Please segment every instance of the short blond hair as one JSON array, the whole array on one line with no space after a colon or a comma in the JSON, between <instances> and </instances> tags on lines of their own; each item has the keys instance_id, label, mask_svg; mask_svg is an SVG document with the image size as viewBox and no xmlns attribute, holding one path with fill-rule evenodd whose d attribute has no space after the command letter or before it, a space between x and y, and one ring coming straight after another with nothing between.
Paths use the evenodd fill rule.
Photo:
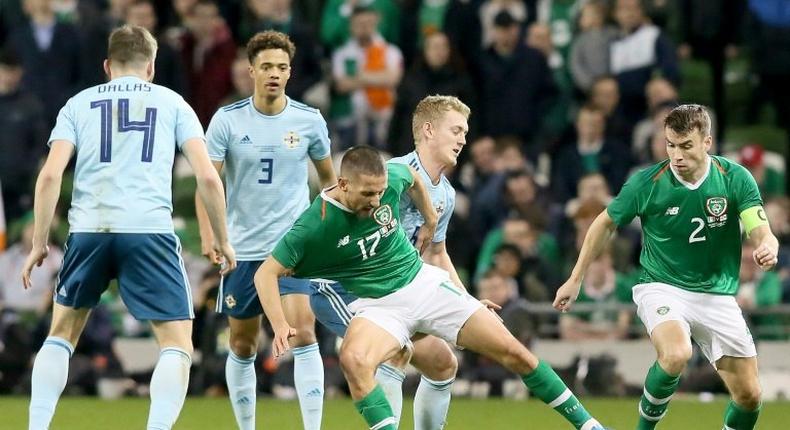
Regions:
<instances>
[{"instance_id":1,"label":"short blond hair","mask_svg":"<svg viewBox=\"0 0 790 430\"><path fill-rule=\"evenodd\" d=\"M158 43L148 30L140 26L132 25L127 24L113 30L109 37L108 44L108 59L116 63L123 65L132 64L139 65L153 61L155 58L158 47Z\"/></svg>"},{"instance_id":2,"label":"short blond hair","mask_svg":"<svg viewBox=\"0 0 790 430\"><path fill-rule=\"evenodd\" d=\"M412 131L415 142L420 141L420 132L423 124L427 122L434 123L440 119L445 112L454 111L459 112L468 119L471 112L470 108L455 96L433 95L423 98L417 105L413 113L412 122Z\"/></svg>"}]
</instances>

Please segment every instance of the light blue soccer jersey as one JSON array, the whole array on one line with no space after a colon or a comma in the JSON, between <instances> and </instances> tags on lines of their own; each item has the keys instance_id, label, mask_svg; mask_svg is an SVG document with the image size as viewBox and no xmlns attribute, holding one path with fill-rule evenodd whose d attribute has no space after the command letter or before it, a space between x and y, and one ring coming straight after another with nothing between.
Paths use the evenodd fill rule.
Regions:
<instances>
[{"instance_id":1,"label":"light blue soccer jersey","mask_svg":"<svg viewBox=\"0 0 790 430\"><path fill-rule=\"evenodd\" d=\"M439 217L438 225L433 238L433 242L441 242L445 240L449 222L454 210L455 202L455 191L447 178L442 174L438 184L434 184L420 162L418 154L414 151L400 157L391 158L388 162L408 165L416 170L420 175L427 189L432 203ZM400 205L400 217L401 225L413 244L415 242L420 228L424 223L424 219L407 193L402 193Z\"/></svg>"},{"instance_id":2,"label":"light blue soccer jersey","mask_svg":"<svg viewBox=\"0 0 790 430\"><path fill-rule=\"evenodd\" d=\"M172 173L175 151L191 138L204 139L202 127L191 107L174 91L127 75L82 91L70 99L60 111L48 144L55 140L67 140L76 147L76 167L69 221L71 232L153 233L172 233Z\"/></svg>"},{"instance_id":3,"label":"light blue soccer jersey","mask_svg":"<svg viewBox=\"0 0 790 430\"><path fill-rule=\"evenodd\" d=\"M321 160L330 156L330 143L326 123L318 110L288 98L285 109L277 115L264 115L255 108L250 97L219 109L210 122L207 132L209 154L212 160L224 162L227 193L227 202L229 237L240 261L264 260L284 234L288 231L299 216L309 205L308 170L308 159Z\"/></svg>"}]
</instances>

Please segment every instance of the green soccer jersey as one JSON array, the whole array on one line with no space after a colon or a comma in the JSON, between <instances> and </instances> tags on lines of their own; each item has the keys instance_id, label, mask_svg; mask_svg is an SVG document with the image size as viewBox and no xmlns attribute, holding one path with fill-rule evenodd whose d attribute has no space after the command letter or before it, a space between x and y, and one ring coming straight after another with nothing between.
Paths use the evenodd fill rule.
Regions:
<instances>
[{"instance_id":1,"label":"green soccer jersey","mask_svg":"<svg viewBox=\"0 0 790 430\"><path fill-rule=\"evenodd\" d=\"M377 298L391 293L405 286L413 280L422 266L422 262L416 249L411 244L399 224L399 204L402 193L411 187L413 178L406 165L387 163L388 186L382 197L380 206L368 217L360 217L322 192L274 248L272 256L285 267L293 269L295 278L321 278L340 282L347 291L358 297Z\"/></svg>"},{"instance_id":2,"label":"green soccer jersey","mask_svg":"<svg viewBox=\"0 0 790 430\"><path fill-rule=\"evenodd\" d=\"M755 180L744 167L723 157L711 156L708 171L696 186L683 182L672 172L668 159L631 176L606 211L618 226L626 225L635 217L640 217L643 234L643 247L639 258L643 270L639 282L661 282L691 291L728 295L736 294L738 286L741 250L740 213L749 208L763 204Z\"/></svg>"}]
</instances>

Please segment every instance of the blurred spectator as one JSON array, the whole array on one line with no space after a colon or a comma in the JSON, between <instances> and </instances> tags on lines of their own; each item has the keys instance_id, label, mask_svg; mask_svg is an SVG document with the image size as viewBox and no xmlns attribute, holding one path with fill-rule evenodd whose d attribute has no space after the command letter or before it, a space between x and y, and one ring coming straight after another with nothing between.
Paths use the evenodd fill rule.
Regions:
<instances>
[{"instance_id":1,"label":"blurred spectator","mask_svg":"<svg viewBox=\"0 0 790 430\"><path fill-rule=\"evenodd\" d=\"M405 75L398 89L394 114L389 139L391 152L397 154L408 152L413 150L412 113L418 102L428 94L455 95L474 110L474 90L470 79L455 54L451 49L448 38L444 33L436 32L426 37L424 42L422 55Z\"/></svg>"},{"instance_id":2,"label":"blurred spectator","mask_svg":"<svg viewBox=\"0 0 790 430\"><path fill-rule=\"evenodd\" d=\"M32 243L34 226L32 212L25 217L21 239L0 254L0 307L16 311L42 315L48 310L51 303L51 298L55 285L55 280L61 265L63 255L58 246L51 244L49 248L49 254L43 261L42 265L31 273L32 285L30 289L25 289L20 275L26 259L32 247Z\"/></svg>"},{"instance_id":3,"label":"blurred spectator","mask_svg":"<svg viewBox=\"0 0 790 430\"><path fill-rule=\"evenodd\" d=\"M571 244L564 244L565 260L570 266L564 271L569 274L573 264L576 260L588 230L594 220L606 207L600 202L593 200L583 201L573 216L573 235Z\"/></svg>"},{"instance_id":4,"label":"blurred spectator","mask_svg":"<svg viewBox=\"0 0 790 430\"><path fill-rule=\"evenodd\" d=\"M353 35L353 30L350 23L354 10L358 8L375 10L381 18L376 23L377 32L388 42L396 45L399 41L400 11L397 4L392 0L327 0L324 6L321 22L320 35L321 42L331 52L347 43Z\"/></svg>"},{"instance_id":5,"label":"blurred spectator","mask_svg":"<svg viewBox=\"0 0 790 430\"><path fill-rule=\"evenodd\" d=\"M606 119L606 134L611 137L621 142L626 143L630 142L633 124L629 123L622 112L619 84L615 78L609 75L604 75L594 80L590 90L588 102L602 110Z\"/></svg>"},{"instance_id":6,"label":"blurred spectator","mask_svg":"<svg viewBox=\"0 0 790 430\"><path fill-rule=\"evenodd\" d=\"M443 30L448 36L453 47L457 49L459 55L470 69L470 72L474 73L480 60L480 56L482 52L482 24L480 20L480 9L485 0L450 0L447 10L444 17L444 23Z\"/></svg>"},{"instance_id":7,"label":"blurred spectator","mask_svg":"<svg viewBox=\"0 0 790 430\"><path fill-rule=\"evenodd\" d=\"M90 1L81 1L78 8L79 16L79 25L77 29L80 35L81 67L81 87L87 87L103 83L107 80L103 68L103 63L107 56L107 41L112 30L124 23L127 10L133 0L110 0L106 2ZM58 19L63 21L62 13L57 12ZM72 19L67 22L74 22Z\"/></svg>"},{"instance_id":8,"label":"blurred spectator","mask_svg":"<svg viewBox=\"0 0 790 430\"><path fill-rule=\"evenodd\" d=\"M742 253L740 265L739 286L736 299L742 310L747 311L780 304L782 297L782 286L776 271L763 271L755 263L753 259L754 246L745 240L742 247ZM755 315L750 318L753 325L753 331L757 340L770 339L783 339L787 337L782 334L783 322L788 317L784 315Z\"/></svg>"},{"instance_id":9,"label":"blurred spectator","mask_svg":"<svg viewBox=\"0 0 790 430\"><path fill-rule=\"evenodd\" d=\"M252 96L254 92L254 81L250 75L250 64L245 51L240 50L231 67L231 78L233 87L232 92L219 103L223 106Z\"/></svg>"},{"instance_id":10,"label":"blurred spectator","mask_svg":"<svg viewBox=\"0 0 790 430\"><path fill-rule=\"evenodd\" d=\"M667 158L665 137L664 136L664 120L671 110L678 105L673 101L669 101L659 105L651 110L651 115L638 123L634 128L631 149L635 162L640 164L641 168ZM664 149L658 149L658 144Z\"/></svg>"},{"instance_id":11,"label":"blurred spectator","mask_svg":"<svg viewBox=\"0 0 790 430\"><path fill-rule=\"evenodd\" d=\"M171 89L187 98L187 90L186 77L183 64L178 52L173 49L169 44L160 41L155 61L155 73L153 82ZM158 34L157 29L158 21L154 5L152 0L135 0L127 7L125 17L126 23L140 26L145 28L154 35Z\"/></svg>"},{"instance_id":12,"label":"blurred spectator","mask_svg":"<svg viewBox=\"0 0 790 430\"><path fill-rule=\"evenodd\" d=\"M580 179L578 183L575 197L567 201L564 210L566 217L572 219L581 206L585 203L591 201L597 202L605 206L609 204L613 198L611 191L605 177L599 172L584 174Z\"/></svg>"},{"instance_id":13,"label":"blurred spectator","mask_svg":"<svg viewBox=\"0 0 790 430\"><path fill-rule=\"evenodd\" d=\"M403 72L402 56L400 50L394 45L387 42L376 30L380 15L372 8L355 8L351 17L351 27L352 39L332 54L332 73L336 95L332 101L332 114L341 142L340 150L356 145L368 144L381 149L387 149L387 136L395 102L395 89L401 80Z\"/></svg>"},{"instance_id":14,"label":"blurred spectator","mask_svg":"<svg viewBox=\"0 0 790 430\"><path fill-rule=\"evenodd\" d=\"M664 104L671 103L678 104L678 93L673 83L663 77L657 76L650 79L645 88L645 93L648 110L652 112L658 107Z\"/></svg>"},{"instance_id":15,"label":"blurred spectator","mask_svg":"<svg viewBox=\"0 0 790 430\"><path fill-rule=\"evenodd\" d=\"M600 172L605 178L613 192L618 192L625 180L631 164L629 150L621 143L605 135L605 119L602 110L592 105L586 105L580 109L576 121L576 130L575 139L568 142L560 148L552 164L561 168L555 168L552 175L552 188L555 201L565 202L575 195L578 182L584 174Z\"/></svg>"},{"instance_id":16,"label":"blurred spectator","mask_svg":"<svg viewBox=\"0 0 790 430\"><path fill-rule=\"evenodd\" d=\"M471 142L470 147L468 151L470 155L470 161L462 165L459 176L459 180L464 190L471 198L475 197L479 190L497 170L497 163L496 144L493 138L489 136L482 136Z\"/></svg>"},{"instance_id":17,"label":"blurred spectator","mask_svg":"<svg viewBox=\"0 0 790 430\"><path fill-rule=\"evenodd\" d=\"M644 93L645 86L654 74L658 73L675 84L679 82L679 71L675 49L659 27L649 23L639 0L617 0L614 12L614 17L618 25L619 36L610 44L610 69L617 79L621 95L621 105L623 113L631 124L643 117L646 111L646 105Z\"/></svg>"},{"instance_id":18,"label":"blurred spectator","mask_svg":"<svg viewBox=\"0 0 790 430\"><path fill-rule=\"evenodd\" d=\"M606 4L601 0L592 0L582 6L578 23L580 33L575 38L572 45L570 55L570 66L573 80L577 88L586 94L595 80L609 74L609 44L614 38L616 33L615 29L606 23L607 11Z\"/></svg>"},{"instance_id":19,"label":"blurred spectator","mask_svg":"<svg viewBox=\"0 0 790 430\"><path fill-rule=\"evenodd\" d=\"M34 178L43 153L48 133L43 104L31 93L20 88L20 82L24 73L17 56L8 50L0 50L0 113L0 129L3 133L3 137L0 141L0 177L3 187L1 195L4 203L5 214L9 220L13 220L32 207L32 194Z\"/></svg>"},{"instance_id":20,"label":"blurred spectator","mask_svg":"<svg viewBox=\"0 0 790 430\"><path fill-rule=\"evenodd\" d=\"M208 124L211 117L217 109L221 100L229 94L232 88L231 77L231 66L236 56L236 47L231 37L230 31L220 15L217 5L213 0L198 0L193 9L193 13L187 20L188 31L184 34L181 40L181 53L188 77L189 96L188 100L205 128Z\"/></svg>"},{"instance_id":21,"label":"blurred spectator","mask_svg":"<svg viewBox=\"0 0 790 430\"><path fill-rule=\"evenodd\" d=\"M554 139L562 133L570 122L569 113L573 100L574 88L567 67L567 62L562 52L556 49L552 36L552 30L547 23L537 22L530 25L527 30L526 45L541 52L544 56L553 76L554 85L558 91L553 101L544 115L544 128L543 133L550 139Z\"/></svg>"},{"instance_id":22,"label":"blurred spectator","mask_svg":"<svg viewBox=\"0 0 790 430\"><path fill-rule=\"evenodd\" d=\"M572 311L561 315L559 323L561 339L573 341L594 339L599 340L612 340L623 339L627 337L632 317L632 311L627 309L620 310L604 309L598 309L591 311ZM610 252L606 250L591 262L588 270L585 275L576 303L608 305L617 304L625 305L632 304L631 289L633 283L631 278L615 270Z\"/></svg>"},{"instance_id":23,"label":"blurred spectator","mask_svg":"<svg viewBox=\"0 0 790 430\"><path fill-rule=\"evenodd\" d=\"M546 111L554 99L556 91L552 74L544 57L540 51L526 46L520 42L520 22L507 11L501 11L494 17L493 44L483 53L477 77L480 81L475 84L480 92L480 102L481 132L496 137L507 135L515 135L525 143L525 153L534 163L543 146L533 141L539 130Z\"/></svg>"},{"instance_id":24,"label":"blurred spectator","mask_svg":"<svg viewBox=\"0 0 790 430\"><path fill-rule=\"evenodd\" d=\"M766 199L785 195L785 183L784 172L770 165L766 161L767 157L777 158L778 155L767 153L762 146L758 144L750 144L742 147L739 151L739 162L750 171L758 185L763 198Z\"/></svg>"},{"instance_id":25,"label":"blurred spectator","mask_svg":"<svg viewBox=\"0 0 790 430\"><path fill-rule=\"evenodd\" d=\"M509 0L486 0L479 6L478 19L481 25L482 32L481 45L478 46L484 50L492 46L497 38L496 34L498 25L496 22L496 17L504 12L512 18L518 25L518 32L521 37L523 28L521 24L530 24L536 20L537 16L535 1Z\"/></svg>"},{"instance_id":26,"label":"blurred spectator","mask_svg":"<svg viewBox=\"0 0 790 430\"><path fill-rule=\"evenodd\" d=\"M81 78L81 51L77 30L73 25L57 21L52 6L52 0L24 0L23 6L27 20L18 23L9 36L9 46L20 58L24 73L22 79L22 88L36 96L41 102L45 101L44 112L48 124L54 124L58 109L65 104L66 100L78 91Z\"/></svg>"},{"instance_id":27,"label":"blurred spectator","mask_svg":"<svg viewBox=\"0 0 790 430\"><path fill-rule=\"evenodd\" d=\"M723 136L723 131L726 126L725 89L724 71L727 58L733 58L737 52L735 45L739 39L745 4L745 0L722 0L718 1L700 0L680 0L678 15L680 22L680 38L683 42L678 46L678 54L681 59L698 58L708 63L711 73L713 104L712 106L717 118L716 136Z\"/></svg>"},{"instance_id":28,"label":"blurred spectator","mask_svg":"<svg viewBox=\"0 0 790 430\"><path fill-rule=\"evenodd\" d=\"M167 9L168 13L167 19L162 20L167 23L163 35L164 38L175 50L180 51L183 37L188 33L188 22L193 13L198 0L172 0L172 7Z\"/></svg>"},{"instance_id":29,"label":"blurred spectator","mask_svg":"<svg viewBox=\"0 0 790 430\"><path fill-rule=\"evenodd\" d=\"M302 101L306 91L318 82L321 78L322 73L320 60L323 56L315 34L312 29L297 12L293 5L291 0L247 0L245 11L239 32L239 42L245 44L256 33L268 30L276 30L288 35L297 48L291 64L292 73L288 83L288 94L291 98Z\"/></svg>"}]
</instances>

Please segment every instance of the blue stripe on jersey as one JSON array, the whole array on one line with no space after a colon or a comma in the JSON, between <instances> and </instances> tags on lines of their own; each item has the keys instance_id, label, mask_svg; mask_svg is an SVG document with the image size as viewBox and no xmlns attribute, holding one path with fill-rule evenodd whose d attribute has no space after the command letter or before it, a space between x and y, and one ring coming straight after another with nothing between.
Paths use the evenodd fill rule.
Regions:
<instances>
[{"instance_id":1,"label":"blue stripe on jersey","mask_svg":"<svg viewBox=\"0 0 790 430\"><path fill-rule=\"evenodd\" d=\"M248 97L229 104L221 107L222 110L226 110L245 103L249 102L250 98Z\"/></svg>"},{"instance_id":2,"label":"blue stripe on jersey","mask_svg":"<svg viewBox=\"0 0 790 430\"><path fill-rule=\"evenodd\" d=\"M227 112L245 107L249 105L249 99L245 100L241 103L240 104L232 105L223 109L224 112Z\"/></svg>"}]
</instances>

